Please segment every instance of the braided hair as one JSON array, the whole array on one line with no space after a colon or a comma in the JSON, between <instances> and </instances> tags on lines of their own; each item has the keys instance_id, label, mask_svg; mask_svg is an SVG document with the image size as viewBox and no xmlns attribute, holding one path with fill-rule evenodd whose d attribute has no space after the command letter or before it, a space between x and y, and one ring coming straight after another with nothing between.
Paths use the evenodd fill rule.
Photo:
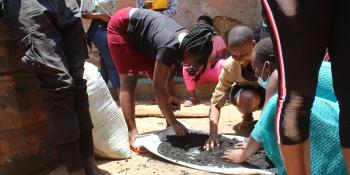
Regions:
<instances>
[{"instance_id":1,"label":"braided hair","mask_svg":"<svg viewBox=\"0 0 350 175\"><path fill-rule=\"evenodd\" d=\"M181 57L185 51L192 55L195 63L188 68L187 70L190 76L193 76L195 81L197 82L200 78L201 74L206 70L208 59L211 53L213 48L212 41L214 34L213 28L211 26L204 24L194 24L189 30L188 34L186 35L180 45L180 49L181 55L180 53ZM178 60L181 62L181 59Z\"/></svg>"}]
</instances>

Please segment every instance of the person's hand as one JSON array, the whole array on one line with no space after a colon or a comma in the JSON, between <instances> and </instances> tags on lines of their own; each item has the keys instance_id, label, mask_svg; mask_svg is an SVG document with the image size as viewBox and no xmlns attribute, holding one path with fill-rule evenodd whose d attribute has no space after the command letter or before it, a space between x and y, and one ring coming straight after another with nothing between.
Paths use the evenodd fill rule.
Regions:
<instances>
[{"instance_id":1,"label":"person's hand","mask_svg":"<svg viewBox=\"0 0 350 175\"><path fill-rule=\"evenodd\" d=\"M245 149L247 145L247 142L242 141L244 142L240 142L234 145L234 148L237 149Z\"/></svg>"},{"instance_id":2,"label":"person's hand","mask_svg":"<svg viewBox=\"0 0 350 175\"><path fill-rule=\"evenodd\" d=\"M219 135L217 134L210 134L209 138L207 140L204 145L204 147L203 147L205 151L208 151L214 149L218 147L220 147Z\"/></svg>"},{"instance_id":3,"label":"person's hand","mask_svg":"<svg viewBox=\"0 0 350 175\"><path fill-rule=\"evenodd\" d=\"M239 164L245 162L242 159L243 151L245 150L241 149L230 149L225 151L223 156L222 158L226 161L233 163Z\"/></svg>"},{"instance_id":4,"label":"person's hand","mask_svg":"<svg viewBox=\"0 0 350 175\"><path fill-rule=\"evenodd\" d=\"M173 129L176 134L176 135L181 136L186 136L188 134L188 130L187 129L184 125L177 121L176 121L169 126Z\"/></svg>"},{"instance_id":5,"label":"person's hand","mask_svg":"<svg viewBox=\"0 0 350 175\"><path fill-rule=\"evenodd\" d=\"M181 109L179 108L181 107L179 98L175 96L169 96L168 103L174 112Z\"/></svg>"}]
</instances>

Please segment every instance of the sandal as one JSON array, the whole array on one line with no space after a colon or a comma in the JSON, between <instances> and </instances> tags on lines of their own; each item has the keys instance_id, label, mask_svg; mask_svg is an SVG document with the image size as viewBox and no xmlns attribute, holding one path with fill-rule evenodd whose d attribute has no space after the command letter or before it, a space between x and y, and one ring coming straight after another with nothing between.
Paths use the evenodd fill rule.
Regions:
<instances>
[{"instance_id":1,"label":"sandal","mask_svg":"<svg viewBox=\"0 0 350 175\"><path fill-rule=\"evenodd\" d=\"M187 99L184 103L184 107L191 107L200 103L199 100L195 99L197 98L189 97L188 100Z\"/></svg>"}]
</instances>

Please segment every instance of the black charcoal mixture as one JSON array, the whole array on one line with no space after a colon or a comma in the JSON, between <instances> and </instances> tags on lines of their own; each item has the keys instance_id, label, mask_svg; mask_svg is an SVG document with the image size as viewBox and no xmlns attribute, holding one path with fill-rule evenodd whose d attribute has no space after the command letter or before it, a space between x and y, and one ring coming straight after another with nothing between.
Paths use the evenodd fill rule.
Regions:
<instances>
[{"instance_id":1,"label":"black charcoal mixture","mask_svg":"<svg viewBox=\"0 0 350 175\"><path fill-rule=\"evenodd\" d=\"M165 141L160 144L158 148L158 152L166 157L177 160L197 165L204 166L209 166L230 168L241 167L260 169L268 169L274 167L273 163L268 158L264 150L260 150L244 163L242 164L234 164L224 161L222 158L225 150L232 148L235 144L239 142L237 139L231 139L224 137L220 137L220 147L215 149L211 151L204 151L203 146L209 136L205 134L190 133L186 137L174 136L167 136Z\"/></svg>"}]
</instances>

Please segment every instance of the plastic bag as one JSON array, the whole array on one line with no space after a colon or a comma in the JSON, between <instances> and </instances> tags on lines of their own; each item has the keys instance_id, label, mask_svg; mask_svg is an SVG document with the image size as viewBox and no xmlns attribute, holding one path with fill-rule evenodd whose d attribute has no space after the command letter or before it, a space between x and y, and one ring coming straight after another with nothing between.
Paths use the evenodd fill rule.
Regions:
<instances>
[{"instance_id":1,"label":"plastic bag","mask_svg":"<svg viewBox=\"0 0 350 175\"><path fill-rule=\"evenodd\" d=\"M94 146L95 154L100 157L107 158L120 159L129 158L131 155L131 153L128 141L128 130L124 118L122 114L110 93L110 92L102 77L98 71L97 67L89 63L85 63L84 67L85 69L84 73L84 77L87 81L87 90L89 101L89 109L94 127L93 132Z\"/></svg>"},{"instance_id":2,"label":"plastic bag","mask_svg":"<svg viewBox=\"0 0 350 175\"><path fill-rule=\"evenodd\" d=\"M119 1L120 0L95 0L96 3L104 12L110 16L112 16L117 10L118 5Z\"/></svg>"}]
</instances>

